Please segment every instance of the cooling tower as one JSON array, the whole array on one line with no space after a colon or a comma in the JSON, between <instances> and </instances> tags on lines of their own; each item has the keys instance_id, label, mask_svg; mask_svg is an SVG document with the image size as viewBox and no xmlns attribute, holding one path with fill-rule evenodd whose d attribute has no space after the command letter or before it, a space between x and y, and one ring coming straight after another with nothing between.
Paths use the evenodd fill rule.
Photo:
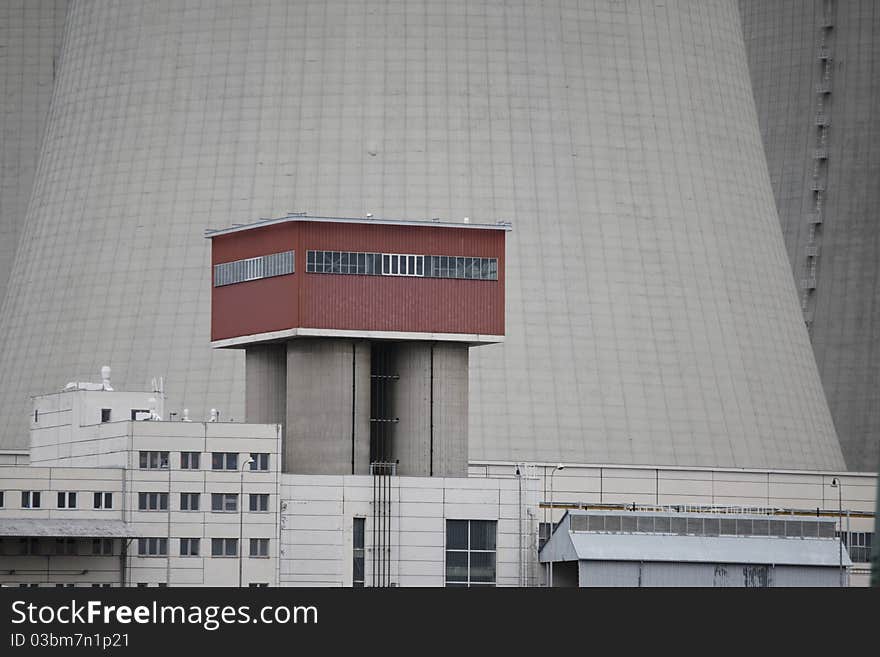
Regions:
<instances>
[{"instance_id":1,"label":"cooling tower","mask_svg":"<svg viewBox=\"0 0 880 657\"><path fill-rule=\"evenodd\" d=\"M165 375L170 409L187 405L195 416L216 405L229 418L243 415L243 366L239 356L209 350L210 267L204 229L297 212L326 216L514 222L507 247L507 342L474 349L470 373L470 455L472 459L840 469L844 464L803 323L774 204L753 102L737 5L732 0L701 2L592 0L583 2L345 1L255 2L73 3L69 11L63 58L34 191L0 327L0 405L5 445L24 444L29 394L53 389L74 377L91 377L105 361L114 368L114 386L141 386L153 376Z\"/></svg>"},{"instance_id":2,"label":"cooling tower","mask_svg":"<svg viewBox=\"0 0 880 657\"><path fill-rule=\"evenodd\" d=\"M39 153L39 148L50 101L63 30L67 0L0 0L0 135L0 269L0 307L3 300L21 228L23 224Z\"/></svg>"},{"instance_id":3,"label":"cooling tower","mask_svg":"<svg viewBox=\"0 0 880 657\"><path fill-rule=\"evenodd\" d=\"M742 0L740 4L751 77L772 185L786 244L818 366L847 465L851 470L876 471L880 462L880 294L877 282L880 277L880 61L880 4L870 0L788 2L759 0Z\"/></svg>"}]
</instances>

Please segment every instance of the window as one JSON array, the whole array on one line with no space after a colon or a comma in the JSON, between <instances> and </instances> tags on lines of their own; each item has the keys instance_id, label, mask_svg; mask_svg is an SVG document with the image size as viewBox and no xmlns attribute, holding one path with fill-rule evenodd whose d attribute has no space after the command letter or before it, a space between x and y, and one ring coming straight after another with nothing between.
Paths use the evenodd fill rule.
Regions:
<instances>
[{"instance_id":1,"label":"window","mask_svg":"<svg viewBox=\"0 0 880 657\"><path fill-rule=\"evenodd\" d=\"M427 260L426 269L426 276L438 278L454 278L476 280L498 280L498 259L494 258L447 256L426 256Z\"/></svg>"},{"instance_id":2,"label":"window","mask_svg":"<svg viewBox=\"0 0 880 657\"><path fill-rule=\"evenodd\" d=\"M94 583L90 585L93 588L111 588L113 584L109 583Z\"/></svg>"},{"instance_id":3,"label":"window","mask_svg":"<svg viewBox=\"0 0 880 657\"><path fill-rule=\"evenodd\" d=\"M852 561L858 563L870 563L871 559L871 550L872 546L873 532L843 532L842 539L849 552Z\"/></svg>"},{"instance_id":4,"label":"window","mask_svg":"<svg viewBox=\"0 0 880 657\"><path fill-rule=\"evenodd\" d=\"M148 583L142 582L137 583L137 585L138 588L144 588L148 587Z\"/></svg>"},{"instance_id":5,"label":"window","mask_svg":"<svg viewBox=\"0 0 880 657\"><path fill-rule=\"evenodd\" d=\"M180 511L198 511L200 506L200 493L180 493Z\"/></svg>"},{"instance_id":6,"label":"window","mask_svg":"<svg viewBox=\"0 0 880 657\"><path fill-rule=\"evenodd\" d=\"M424 276L424 255L395 254L382 254L382 275L391 276Z\"/></svg>"},{"instance_id":7,"label":"window","mask_svg":"<svg viewBox=\"0 0 880 657\"><path fill-rule=\"evenodd\" d=\"M152 415L151 411L146 409L131 409L130 417L131 421L142 421L150 419Z\"/></svg>"},{"instance_id":8,"label":"window","mask_svg":"<svg viewBox=\"0 0 880 657\"><path fill-rule=\"evenodd\" d=\"M41 493L38 491L22 491L21 496L21 508L40 508L41 504Z\"/></svg>"},{"instance_id":9,"label":"window","mask_svg":"<svg viewBox=\"0 0 880 657\"><path fill-rule=\"evenodd\" d=\"M269 538L250 538L250 557L269 557Z\"/></svg>"},{"instance_id":10,"label":"window","mask_svg":"<svg viewBox=\"0 0 880 657\"><path fill-rule=\"evenodd\" d=\"M494 586L496 577L496 521L474 520L446 520L446 587Z\"/></svg>"},{"instance_id":11,"label":"window","mask_svg":"<svg viewBox=\"0 0 880 657\"><path fill-rule=\"evenodd\" d=\"M139 451L139 467L143 469L165 469L169 468L169 451Z\"/></svg>"},{"instance_id":12,"label":"window","mask_svg":"<svg viewBox=\"0 0 880 657\"><path fill-rule=\"evenodd\" d=\"M365 518L356 516L353 520L353 588L362 588L365 584L364 564L365 558Z\"/></svg>"},{"instance_id":13,"label":"window","mask_svg":"<svg viewBox=\"0 0 880 657\"><path fill-rule=\"evenodd\" d=\"M57 588L75 588L77 584L73 583L58 583L54 586Z\"/></svg>"},{"instance_id":14,"label":"window","mask_svg":"<svg viewBox=\"0 0 880 657\"><path fill-rule=\"evenodd\" d=\"M196 538L180 538L180 556L199 556L200 539Z\"/></svg>"},{"instance_id":15,"label":"window","mask_svg":"<svg viewBox=\"0 0 880 657\"><path fill-rule=\"evenodd\" d=\"M63 509L67 508L71 509L76 508L77 504L76 499L76 492L57 492L57 509Z\"/></svg>"},{"instance_id":16,"label":"window","mask_svg":"<svg viewBox=\"0 0 880 657\"><path fill-rule=\"evenodd\" d=\"M149 538L138 538L138 556L167 556L167 538L153 537Z\"/></svg>"},{"instance_id":17,"label":"window","mask_svg":"<svg viewBox=\"0 0 880 657\"><path fill-rule=\"evenodd\" d=\"M76 555L77 553L75 539L56 539L55 544L55 555Z\"/></svg>"},{"instance_id":18,"label":"window","mask_svg":"<svg viewBox=\"0 0 880 657\"><path fill-rule=\"evenodd\" d=\"M250 511L268 511L269 498L269 494L249 494L249 505Z\"/></svg>"},{"instance_id":19,"label":"window","mask_svg":"<svg viewBox=\"0 0 880 657\"><path fill-rule=\"evenodd\" d=\"M139 493L138 498L138 506L139 510L153 511L164 510L168 510L168 493Z\"/></svg>"},{"instance_id":20,"label":"window","mask_svg":"<svg viewBox=\"0 0 880 657\"><path fill-rule=\"evenodd\" d=\"M212 454L212 470L237 470L238 466L238 453L214 452Z\"/></svg>"},{"instance_id":21,"label":"window","mask_svg":"<svg viewBox=\"0 0 880 657\"><path fill-rule=\"evenodd\" d=\"M106 423L111 421L111 409L105 408L101 408L101 423Z\"/></svg>"},{"instance_id":22,"label":"window","mask_svg":"<svg viewBox=\"0 0 880 657\"><path fill-rule=\"evenodd\" d=\"M371 253L325 251L307 251L306 273L343 274L376 275L381 274L380 262L381 254Z\"/></svg>"},{"instance_id":23,"label":"window","mask_svg":"<svg viewBox=\"0 0 880 657\"><path fill-rule=\"evenodd\" d=\"M212 493L211 496L212 511L221 512L233 512L238 510L238 493Z\"/></svg>"},{"instance_id":24,"label":"window","mask_svg":"<svg viewBox=\"0 0 880 657\"><path fill-rule=\"evenodd\" d=\"M4 491L0 491L0 508L3 508L5 504L4 503Z\"/></svg>"},{"instance_id":25,"label":"window","mask_svg":"<svg viewBox=\"0 0 880 657\"><path fill-rule=\"evenodd\" d=\"M251 588L264 588L268 587L268 583L260 582L254 582L247 585Z\"/></svg>"},{"instance_id":26,"label":"window","mask_svg":"<svg viewBox=\"0 0 880 657\"><path fill-rule=\"evenodd\" d=\"M200 466L200 452L181 452L181 469L192 469L197 470Z\"/></svg>"},{"instance_id":27,"label":"window","mask_svg":"<svg viewBox=\"0 0 880 657\"><path fill-rule=\"evenodd\" d=\"M214 265L214 286L216 287L265 278L290 274L294 273L294 251L287 251Z\"/></svg>"},{"instance_id":28,"label":"window","mask_svg":"<svg viewBox=\"0 0 880 657\"><path fill-rule=\"evenodd\" d=\"M238 539L234 538L212 538L212 556L217 557L233 557L238 555Z\"/></svg>"},{"instance_id":29,"label":"window","mask_svg":"<svg viewBox=\"0 0 880 657\"><path fill-rule=\"evenodd\" d=\"M112 509L112 492L95 492L93 495L93 507L96 509Z\"/></svg>"},{"instance_id":30,"label":"window","mask_svg":"<svg viewBox=\"0 0 880 657\"><path fill-rule=\"evenodd\" d=\"M250 470L255 471L269 471L269 453L251 453L250 456L253 460L250 464Z\"/></svg>"},{"instance_id":31,"label":"window","mask_svg":"<svg viewBox=\"0 0 880 657\"><path fill-rule=\"evenodd\" d=\"M21 538L19 541L19 555L40 555L40 548L39 539L35 538Z\"/></svg>"},{"instance_id":32,"label":"window","mask_svg":"<svg viewBox=\"0 0 880 657\"><path fill-rule=\"evenodd\" d=\"M113 555L113 539L106 539L96 538L92 540L92 555Z\"/></svg>"}]
</instances>

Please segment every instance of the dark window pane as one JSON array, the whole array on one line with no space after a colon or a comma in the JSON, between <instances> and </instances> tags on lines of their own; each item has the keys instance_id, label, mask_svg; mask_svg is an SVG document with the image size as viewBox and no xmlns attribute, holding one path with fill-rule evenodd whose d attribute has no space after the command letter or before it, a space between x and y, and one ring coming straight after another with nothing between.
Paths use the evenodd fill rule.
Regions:
<instances>
[{"instance_id":1,"label":"dark window pane","mask_svg":"<svg viewBox=\"0 0 880 657\"><path fill-rule=\"evenodd\" d=\"M447 549L468 549L468 521L464 520L447 520L446 529Z\"/></svg>"},{"instance_id":2,"label":"dark window pane","mask_svg":"<svg viewBox=\"0 0 880 657\"><path fill-rule=\"evenodd\" d=\"M495 550L496 546L496 523L493 521L471 521L470 526L470 550Z\"/></svg>"},{"instance_id":3,"label":"dark window pane","mask_svg":"<svg viewBox=\"0 0 880 657\"><path fill-rule=\"evenodd\" d=\"M447 551L446 556L446 577L447 581L467 582L468 578L468 552L451 552Z\"/></svg>"},{"instance_id":4,"label":"dark window pane","mask_svg":"<svg viewBox=\"0 0 880 657\"><path fill-rule=\"evenodd\" d=\"M496 554L493 552L470 552L470 578L472 582L495 582L495 562Z\"/></svg>"}]
</instances>

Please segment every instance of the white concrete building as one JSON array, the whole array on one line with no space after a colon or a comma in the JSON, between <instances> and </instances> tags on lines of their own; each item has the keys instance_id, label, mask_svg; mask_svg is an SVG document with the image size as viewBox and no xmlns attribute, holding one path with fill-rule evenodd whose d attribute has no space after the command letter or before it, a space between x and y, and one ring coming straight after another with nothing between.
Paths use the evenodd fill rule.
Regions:
<instances>
[{"instance_id":1,"label":"white concrete building","mask_svg":"<svg viewBox=\"0 0 880 657\"><path fill-rule=\"evenodd\" d=\"M0 583L5 585L220 586L282 586L526 586L546 584L546 574L538 565L538 529L571 513L612 513L634 517L647 513L696 518L730 517L731 509L776 522L840 522L855 565L840 555L848 585L867 584L867 550L872 538L876 474L567 464L471 463L469 478L396 477L394 464L372 466L374 475L305 475L280 473L281 434L280 425L162 420L163 402L161 391L135 393L110 390L108 384L80 384L34 399L29 464L20 452L4 453L0 468ZM786 543L786 552L794 559L810 560L802 544ZM810 580L815 584L840 581L831 575ZM755 577L756 584L789 580Z\"/></svg>"},{"instance_id":2,"label":"white concrete building","mask_svg":"<svg viewBox=\"0 0 880 657\"><path fill-rule=\"evenodd\" d=\"M392 466L373 475L342 477L280 474L280 425L161 420L162 392L122 393L93 384L77 384L64 391L35 398L32 418L30 464L22 464L20 454L8 454L0 469L0 584L11 585L238 586L409 586L480 585L523 586L537 583L538 478L525 472L520 479L395 477Z\"/></svg>"}]
</instances>

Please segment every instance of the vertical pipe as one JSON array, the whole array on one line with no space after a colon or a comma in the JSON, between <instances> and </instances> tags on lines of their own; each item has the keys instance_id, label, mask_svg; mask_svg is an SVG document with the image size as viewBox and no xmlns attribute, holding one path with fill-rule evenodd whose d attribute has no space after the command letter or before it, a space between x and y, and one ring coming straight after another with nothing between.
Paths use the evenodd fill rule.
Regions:
<instances>
[{"instance_id":1,"label":"vertical pipe","mask_svg":"<svg viewBox=\"0 0 880 657\"><path fill-rule=\"evenodd\" d=\"M167 504L168 508L167 521L167 538L166 571L166 586L170 586L171 572L171 566L170 562L171 556L171 521L172 497L171 456L169 453L168 464L168 500Z\"/></svg>"},{"instance_id":2,"label":"vertical pipe","mask_svg":"<svg viewBox=\"0 0 880 657\"><path fill-rule=\"evenodd\" d=\"M378 504L379 522L379 526L378 567L379 565L378 582L379 587L383 585L384 555L384 507L383 502L384 484L382 470L383 466L379 465L378 484L379 500Z\"/></svg>"},{"instance_id":3,"label":"vertical pipe","mask_svg":"<svg viewBox=\"0 0 880 657\"><path fill-rule=\"evenodd\" d=\"M355 453L356 431L356 344L353 340L352 345L352 385L351 392L352 396L351 409L351 474L355 475Z\"/></svg>"},{"instance_id":4,"label":"vertical pipe","mask_svg":"<svg viewBox=\"0 0 880 657\"><path fill-rule=\"evenodd\" d=\"M519 586L523 588L523 544L522 521L522 477L520 467L521 466L517 465L516 472L518 483L518 558Z\"/></svg>"},{"instance_id":5,"label":"vertical pipe","mask_svg":"<svg viewBox=\"0 0 880 657\"><path fill-rule=\"evenodd\" d=\"M372 570L371 575L373 586L376 587L376 577L377 573L376 562L376 550L377 546L376 539L377 522L376 511L376 477L374 468L371 464L371 471L373 492L372 519L371 527L372 537Z\"/></svg>"},{"instance_id":6,"label":"vertical pipe","mask_svg":"<svg viewBox=\"0 0 880 657\"><path fill-rule=\"evenodd\" d=\"M429 476L433 476L434 436L434 350L435 344L432 341L430 351L430 383L429 422Z\"/></svg>"}]
</instances>

